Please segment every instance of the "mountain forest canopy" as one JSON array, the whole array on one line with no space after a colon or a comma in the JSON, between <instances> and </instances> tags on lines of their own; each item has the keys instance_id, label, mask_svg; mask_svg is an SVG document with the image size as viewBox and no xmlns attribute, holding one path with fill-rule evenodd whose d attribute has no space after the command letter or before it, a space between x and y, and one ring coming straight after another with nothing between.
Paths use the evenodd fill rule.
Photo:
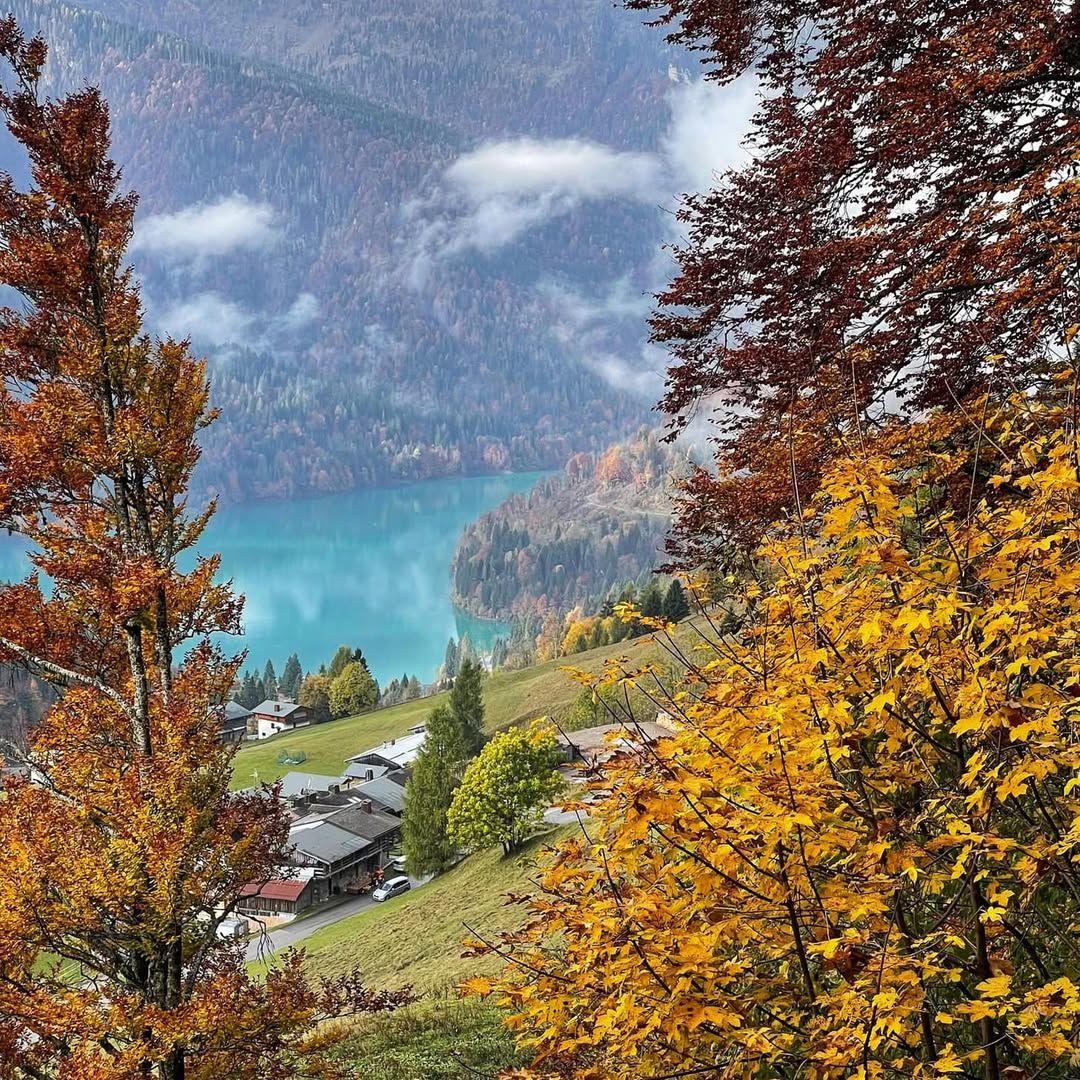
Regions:
<instances>
[{"instance_id":1,"label":"mountain forest canopy","mask_svg":"<svg viewBox=\"0 0 1080 1080\"><path fill-rule=\"evenodd\" d=\"M464 155L499 139L596 139L620 153L654 152L669 121L667 55L655 36L602 1L549 0L525 8L495 0L462 5L373 1L362 5L257 0L144 3L125 0L11 0L21 24L44 33L64 60L44 72L54 90L91 82L112 101L117 159L142 197L135 237L152 328L190 334L211 357L210 379L222 421L207 433L195 486L233 500L338 491L449 475L560 467L576 451L599 451L640 424L652 402L605 382L590 353L638 350L644 335L636 318L584 349L555 333L567 318L562 292L588 300L630 275L645 293L654 283L642 276L663 233L654 202L633 198L584 199L505 250L425 246L458 209L433 204L452 189L446 171ZM198 242L190 215L212 212L255 222L231 247L235 218L213 217L213 235ZM179 230L182 246L169 250L160 237Z\"/></svg>"}]
</instances>

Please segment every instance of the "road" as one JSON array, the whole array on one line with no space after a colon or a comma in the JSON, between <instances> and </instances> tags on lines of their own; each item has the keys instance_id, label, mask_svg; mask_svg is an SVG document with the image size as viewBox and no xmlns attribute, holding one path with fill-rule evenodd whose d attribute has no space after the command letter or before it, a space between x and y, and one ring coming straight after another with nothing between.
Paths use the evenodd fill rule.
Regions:
<instances>
[{"instance_id":1,"label":"road","mask_svg":"<svg viewBox=\"0 0 1080 1080\"><path fill-rule=\"evenodd\" d=\"M245 955L247 961L267 958L275 953L298 945L317 931L376 905L370 894L346 898L326 909L318 911L304 918L279 926L265 935L258 935L248 942ZM431 881L431 875L422 879L410 878L413 890ZM384 903L393 904L401 897L396 897Z\"/></svg>"},{"instance_id":2,"label":"road","mask_svg":"<svg viewBox=\"0 0 1080 1080\"><path fill-rule=\"evenodd\" d=\"M375 905L369 894L346 899L325 910L317 912L305 918L279 926L267 934L260 934L250 940L247 946L245 957L248 962L265 958L277 952L297 945L318 930Z\"/></svg>"}]
</instances>

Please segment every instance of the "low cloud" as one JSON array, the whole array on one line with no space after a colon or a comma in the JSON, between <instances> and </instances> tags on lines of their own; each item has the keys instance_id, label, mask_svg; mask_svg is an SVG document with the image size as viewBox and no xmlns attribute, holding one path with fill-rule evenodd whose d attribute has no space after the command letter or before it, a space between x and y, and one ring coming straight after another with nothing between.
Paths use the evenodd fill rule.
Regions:
<instances>
[{"instance_id":1,"label":"low cloud","mask_svg":"<svg viewBox=\"0 0 1080 1080\"><path fill-rule=\"evenodd\" d=\"M155 321L162 333L178 339L190 338L197 347L224 351L226 357L230 347L241 346L256 349L265 349L279 346L283 340L305 329L318 320L320 308L317 298L309 292L301 293L283 313L270 318L251 311L217 292L206 291L173 302L161 309Z\"/></svg>"},{"instance_id":2,"label":"low cloud","mask_svg":"<svg viewBox=\"0 0 1080 1080\"><path fill-rule=\"evenodd\" d=\"M407 217L418 223L410 251L410 277L412 285L421 287L435 262L472 250L489 255L517 241L522 235L591 201L618 199L649 203L657 201L664 191L662 162L652 153L621 151L587 140L519 138L486 143L457 159L444 171L439 189L405 207Z\"/></svg>"},{"instance_id":3,"label":"low cloud","mask_svg":"<svg viewBox=\"0 0 1080 1080\"><path fill-rule=\"evenodd\" d=\"M714 186L716 176L745 163L749 155L745 140L758 103L756 79L746 76L722 88L711 82L699 81L676 86L669 97L670 123L661 143L661 152L669 182L669 195L704 190Z\"/></svg>"},{"instance_id":4,"label":"low cloud","mask_svg":"<svg viewBox=\"0 0 1080 1080\"><path fill-rule=\"evenodd\" d=\"M623 356L612 353L600 353L586 356L584 362L612 387L629 395L651 401L657 400L663 389L664 382L665 354L660 350L650 346L644 346L639 355L630 360Z\"/></svg>"},{"instance_id":5,"label":"low cloud","mask_svg":"<svg viewBox=\"0 0 1080 1080\"><path fill-rule=\"evenodd\" d=\"M213 201L193 205L172 213L153 215L138 223L132 247L136 251L157 255L172 261L194 261L221 256L240 250L260 250L272 246L280 237L273 208L267 203L256 202L239 193Z\"/></svg>"},{"instance_id":6,"label":"low cloud","mask_svg":"<svg viewBox=\"0 0 1080 1080\"><path fill-rule=\"evenodd\" d=\"M569 214L586 202L623 200L647 204L673 204L680 193L709 188L717 175L747 159L744 141L756 104L755 82L746 78L724 88L702 81L674 85L668 99L669 125L655 152L618 150L589 140L520 138L488 142L458 158L445 169L438 188L405 206L405 218L415 226L409 253L409 283L422 288L436 263L471 250L490 255L557 217Z\"/></svg>"},{"instance_id":7,"label":"low cloud","mask_svg":"<svg viewBox=\"0 0 1080 1080\"><path fill-rule=\"evenodd\" d=\"M252 336L257 318L238 304L214 292L203 292L188 298L174 302L162 311L158 321L164 333L179 339L189 337L199 345L218 347L233 344L243 344Z\"/></svg>"},{"instance_id":8,"label":"low cloud","mask_svg":"<svg viewBox=\"0 0 1080 1080\"><path fill-rule=\"evenodd\" d=\"M660 178L659 164L653 154L617 151L602 145L579 139L540 140L522 138L486 144L458 159L446 170L445 177L449 184L463 192L475 203L499 196L521 198L561 195L577 199L593 199L614 197L652 199L657 192Z\"/></svg>"}]
</instances>

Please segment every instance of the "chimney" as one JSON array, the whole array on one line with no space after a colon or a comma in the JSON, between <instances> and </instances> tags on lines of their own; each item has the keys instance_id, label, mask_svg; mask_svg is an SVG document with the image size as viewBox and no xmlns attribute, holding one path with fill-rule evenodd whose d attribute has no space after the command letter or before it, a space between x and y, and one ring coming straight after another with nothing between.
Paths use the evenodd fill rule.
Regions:
<instances>
[{"instance_id":1,"label":"chimney","mask_svg":"<svg viewBox=\"0 0 1080 1080\"><path fill-rule=\"evenodd\" d=\"M366 770L366 780L371 782L374 778L374 771L371 767Z\"/></svg>"},{"instance_id":2,"label":"chimney","mask_svg":"<svg viewBox=\"0 0 1080 1080\"><path fill-rule=\"evenodd\" d=\"M364 812L369 814L373 812L373 804L371 800L365 800L361 803L361 807Z\"/></svg>"},{"instance_id":3,"label":"chimney","mask_svg":"<svg viewBox=\"0 0 1080 1080\"><path fill-rule=\"evenodd\" d=\"M330 786L330 793L334 795L340 794L340 784L335 784Z\"/></svg>"},{"instance_id":4,"label":"chimney","mask_svg":"<svg viewBox=\"0 0 1080 1080\"><path fill-rule=\"evenodd\" d=\"M275 703L275 712L280 712L280 703Z\"/></svg>"}]
</instances>

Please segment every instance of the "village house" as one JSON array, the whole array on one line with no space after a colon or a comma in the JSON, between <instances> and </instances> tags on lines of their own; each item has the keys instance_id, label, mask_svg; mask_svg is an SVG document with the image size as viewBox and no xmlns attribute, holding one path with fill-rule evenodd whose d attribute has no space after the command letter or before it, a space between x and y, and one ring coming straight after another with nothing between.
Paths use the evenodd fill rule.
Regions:
<instances>
[{"instance_id":1,"label":"village house","mask_svg":"<svg viewBox=\"0 0 1080 1080\"><path fill-rule=\"evenodd\" d=\"M316 890L314 886L315 871L310 868L283 868L282 877L269 880L261 885L254 883L244 886L236 906L238 912L245 915L268 916L297 915L308 909L315 901Z\"/></svg>"},{"instance_id":2,"label":"village house","mask_svg":"<svg viewBox=\"0 0 1080 1080\"><path fill-rule=\"evenodd\" d=\"M401 769L414 763L426 737L426 729L424 725L417 725L409 730L408 734L387 741L371 749L346 759L347 765L372 766L381 766L390 770Z\"/></svg>"},{"instance_id":3,"label":"village house","mask_svg":"<svg viewBox=\"0 0 1080 1080\"><path fill-rule=\"evenodd\" d=\"M398 817L402 817L404 806L404 789L409 769L384 770L383 775L374 777L369 780L351 780L346 776L348 794L368 799Z\"/></svg>"},{"instance_id":4,"label":"village house","mask_svg":"<svg viewBox=\"0 0 1080 1080\"><path fill-rule=\"evenodd\" d=\"M220 707L220 735L222 743L231 744L243 741L248 732L248 723L253 713L237 702L230 700Z\"/></svg>"},{"instance_id":5,"label":"village house","mask_svg":"<svg viewBox=\"0 0 1080 1080\"><path fill-rule=\"evenodd\" d=\"M284 731L308 726L313 721L314 713L309 707L300 705L288 699L287 698L268 699L253 708L247 722L248 734L258 739L265 739Z\"/></svg>"},{"instance_id":6,"label":"village house","mask_svg":"<svg viewBox=\"0 0 1080 1080\"><path fill-rule=\"evenodd\" d=\"M389 854L401 839L401 820L376 808L370 800L363 800L359 805L345 806L312 804L306 807L306 815L295 822L290 831L291 864L313 870L311 901L317 903L346 891L353 884L369 877L389 862Z\"/></svg>"},{"instance_id":7,"label":"village house","mask_svg":"<svg viewBox=\"0 0 1080 1080\"><path fill-rule=\"evenodd\" d=\"M659 739L669 736L671 731L657 723L642 722L634 724L608 724L557 735L557 741L567 763L580 766L581 771L588 771L604 763L616 753L640 752Z\"/></svg>"}]
</instances>

